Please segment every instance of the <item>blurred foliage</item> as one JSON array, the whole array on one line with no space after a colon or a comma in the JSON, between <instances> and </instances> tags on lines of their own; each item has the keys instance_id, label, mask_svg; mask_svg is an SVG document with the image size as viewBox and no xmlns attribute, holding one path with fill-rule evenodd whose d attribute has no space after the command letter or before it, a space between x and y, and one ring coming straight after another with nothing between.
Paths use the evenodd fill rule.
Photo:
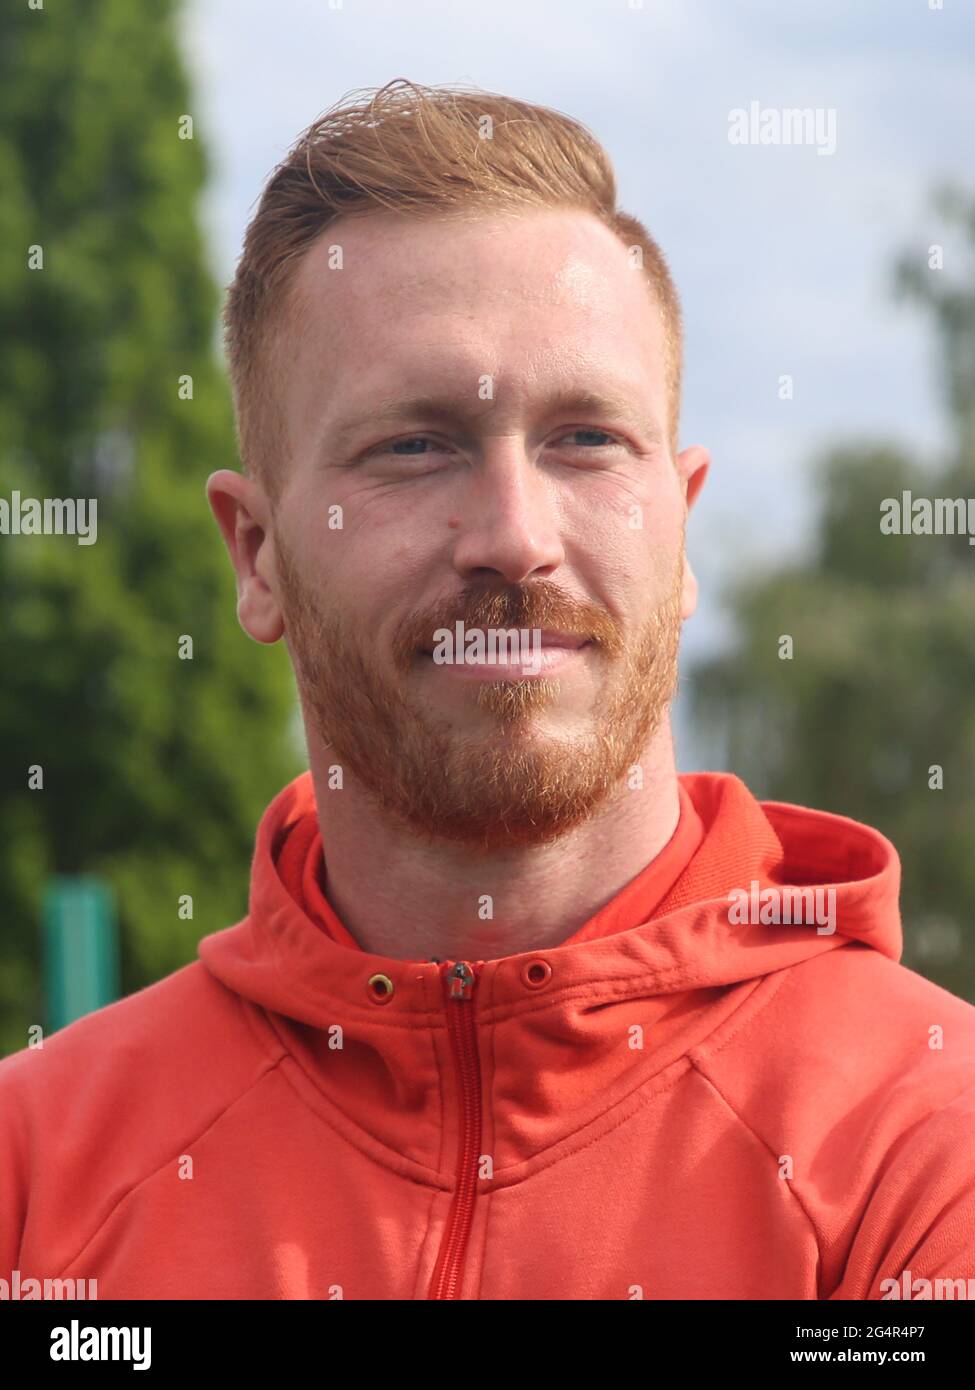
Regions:
<instances>
[{"instance_id":1,"label":"blurred foliage","mask_svg":"<svg viewBox=\"0 0 975 1390\"><path fill-rule=\"evenodd\" d=\"M697 667L691 685L695 723L710 755L741 776L762 798L796 802L850 816L876 826L893 841L901 857L906 965L975 1003L975 552L966 535L887 535L880 532L881 502L910 490L916 498L975 498L975 253L967 273L929 268L926 254L901 258L893 280L896 293L930 312L938 347L937 364L951 440L948 458L916 460L895 444L836 446L815 463L820 507L811 559L777 573L752 574L738 586L730 603L738 640L732 651ZM957 227L967 250L975 251L975 201L955 188L938 190L933 201L943 225ZM779 659L779 638L788 633L794 640L794 659ZM929 788L929 767L943 767L943 791Z\"/></svg>"},{"instance_id":2,"label":"blurred foliage","mask_svg":"<svg viewBox=\"0 0 975 1390\"><path fill-rule=\"evenodd\" d=\"M236 625L233 577L204 497L204 480L213 468L237 465L230 396L215 344L218 295L209 273L196 211L207 169L199 138L179 139L179 121L195 111L176 40L177 8L172 1L78 0L36 12L21 4L0 10L0 318L15 330L0 337L0 496L98 498L97 544L80 546L72 536L0 536L0 867L5 893L0 929L0 1053L25 1046L27 1025L44 1021L38 915L43 884L51 873L95 872L109 879L121 908L123 990L130 993L193 958L198 937L236 921L244 914L255 823L268 800L300 767L291 739L293 687L284 649L256 650ZM44 768L44 790L27 790L30 764ZM181 894L194 897L192 921L176 915ZM43 269L27 269L30 246L43 247ZM178 378L192 376L193 399L178 399ZM178 658L179 638L193 637L193 660Z\"/></svg>"}]
</instances>

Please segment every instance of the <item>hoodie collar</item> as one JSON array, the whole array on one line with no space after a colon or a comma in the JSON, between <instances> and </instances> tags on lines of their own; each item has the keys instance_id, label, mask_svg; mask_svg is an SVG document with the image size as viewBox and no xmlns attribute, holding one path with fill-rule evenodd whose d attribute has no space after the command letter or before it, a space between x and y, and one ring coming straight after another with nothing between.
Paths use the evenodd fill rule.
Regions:
<instances>
[{"instance_id":1,"label":"hoodie collar","mask_svg":"<svg viewBox=\"0 0 975 1390\"><path fill-rule=\"evenodd\" d=\"M652 912L640 919L648 894L646 870L561 946L488 961L479 967L496 1003L517 1004L525 999L522 966L540 953L554 966L547 993L585 985L589 991L611 993L626 978L645 993L669 993L692 987L725 985L783 968L855 938L897 961L900 957L899 862L893 846L879 832L844 817L775 802L759 803L737 777L719 772L681 775L682 800L700 822L700 844ZM369 978L379 972L391 978L395 989L384 1010L420 1015L441 1007L440 972L436 963L400 960L361 951L321 893L315 845L318 830L312 776L305 771L275 798L260 821L253 860L248 916L240 924L201 940L200 955L210 971L236 992L270 1010L320 1027L334 1018L336 1004L370 1004ZM770 887L808 885L835 890L837 930L834 935L817 934L815 926L739 925L729 919L729 894ZM328 929L327 933L294 898L277 870L283 847L293 834L304 892Z\"/></svg>"}]
</instances>

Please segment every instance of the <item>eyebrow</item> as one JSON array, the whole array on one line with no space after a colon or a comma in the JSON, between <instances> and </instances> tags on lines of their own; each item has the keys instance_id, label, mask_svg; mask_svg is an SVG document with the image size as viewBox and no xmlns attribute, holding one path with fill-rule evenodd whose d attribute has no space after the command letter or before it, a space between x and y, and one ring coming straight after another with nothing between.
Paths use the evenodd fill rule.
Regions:
<instances>
[{"instance_id":1,"label":"eyebrow","mask_svg":"<svg viewBox=\"0 0 975 1390\"><path fill-rule=\"evenodd\" d=\"M473 421L489 414L494 402L475 402L475 405L488 405L488 410L471 409L470 397L459 398L423 394L410 396L384 398L368 411L345 420L335 430L328 429L322 435L319 457L324 450L340 447L366 426L392 425L410 419L422 418L453 426L467 426ZM546 401L546 413L578 412L584 414L634 419L646 437L655 444L663 444L661 431L646 409L636 406L633 400L623 393L603 393L586 389L567 389L553 394Z\"/></svg>"}]
</instances>

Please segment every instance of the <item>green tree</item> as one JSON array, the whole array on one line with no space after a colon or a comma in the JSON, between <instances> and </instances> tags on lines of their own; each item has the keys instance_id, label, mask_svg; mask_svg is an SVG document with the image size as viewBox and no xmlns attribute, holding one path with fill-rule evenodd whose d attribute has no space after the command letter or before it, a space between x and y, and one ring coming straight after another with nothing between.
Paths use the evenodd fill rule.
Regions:
<instances>
[{"instance_id":1,"label":"green tree","mask_svg":"<svg viewBox=\"0 0 975 1390\"><path fill-rule=\"evenodd\" d=\"M176 39L177 7L171 0L136 6L128 0L88 0L36 11L19 4L0 11L0 312L9 330L0 337L0 496L96 498L97 542L81 546L70 536L0 536L0 628L4 674L0 694L0 872L5 890L0 932L0 1051L24 1047L28 1024L44 1021L40 974L39 908L43 884L51 873L99 872L117 891L122 932L123 989L130 992L193 958L198 938L243 916L255 822L268 799L299 769L292 737L293 688L284 652L254 648L235 625L233 581L202 491L207 472L236 460L230 397L216 342L217 291L208 270L196 209L207 170L198 127L188 137L194 106ZM28 790L28 766L43 767L43 790ZM178 916L178 898L193 897L193 919ZM192 638L192 660L179 656L183 637Z\"/></svg>"},{"instance_id":2,"label":"green tree","mask_svg":"<svg viewBox=\"0 0 975 1390\"><path fill-rule=\"evenodd\" d=\"M691 681L694 716L710 752L766 798L798 802L862 819L892 838L903 864L904 963L961 996L975 1002L975 551L965 535L888 535L880 532L881 503L910 489L915 498L968 498L975 494L975 272L952 275L906 255L896 267L895 289L930 310L936 331L937 361L952 442L947 458L919 461L894 444L838 445L816 462L821 502L810 559L776 573L751 574L737 587L731 605L737 642L732 651L700 665ZM946 225L956 225L975 251L975 203L955 189L943 189L934 201ZM779 659L781 636L794 639L794 659Z\"/></svg>"}]
</instances>

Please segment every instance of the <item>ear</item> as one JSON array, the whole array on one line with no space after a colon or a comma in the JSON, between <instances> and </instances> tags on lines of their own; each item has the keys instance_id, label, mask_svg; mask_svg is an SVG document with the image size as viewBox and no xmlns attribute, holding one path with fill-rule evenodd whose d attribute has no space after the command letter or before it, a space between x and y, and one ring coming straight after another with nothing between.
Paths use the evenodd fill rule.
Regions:
<instances>
[{"instance_id":1,"label":"ear","mask_svg":"<svg viewBox=\"0 0 975 1390\"><path fill-rule=\"evenodd\" d=\"M237 618L243 630L256 641L269 644L278 641L284 632L283 619L268 578L274 562L270 534L270 507L264 490L255 482L234 471L224 469L211 474L206 485L207 498L222 535L235 572L237 589Z\"/></svg>"},{"instance_id":2,"label":"ear","mask_svg":"<svg viewBox=\"0 0 975 1390\"><path fill-rule=\"evenodd\" d=\"M710 464L709 452L701 446L690 446L677 456L676 465L688 511L693 505L706 479ZM688 559L685 547L681 603L681 619L688 619L696 610L698 598L698 584Z\"/></svg>"}]
</instances>

